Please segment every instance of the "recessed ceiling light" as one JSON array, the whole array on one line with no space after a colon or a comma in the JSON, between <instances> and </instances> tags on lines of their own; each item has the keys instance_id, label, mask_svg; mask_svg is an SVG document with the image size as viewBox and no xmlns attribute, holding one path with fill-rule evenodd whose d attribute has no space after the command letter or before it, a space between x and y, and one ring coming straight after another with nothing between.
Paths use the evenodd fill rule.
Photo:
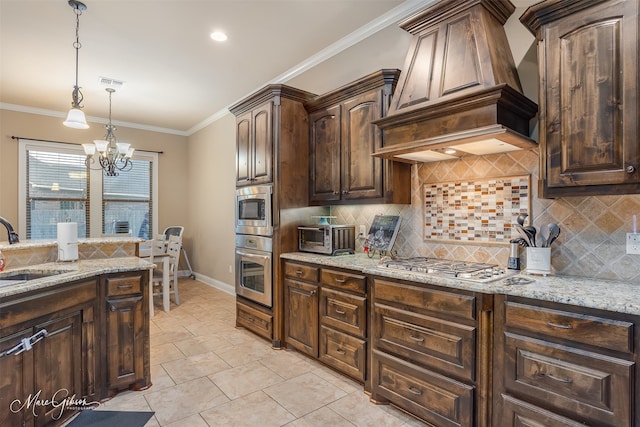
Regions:
<instances>
[{"instance_id":1,"label":"recessed ceiling light","mask_svg":"<svg viewBox=\"0 0 640 427\"><path fill-rule=\"evenodd\" d=\"M227 39L227 35L224 33L220 31L215 31L210 34L211 39L212 39L219 42L226 41Z\"/></svg>"}]
</instances>

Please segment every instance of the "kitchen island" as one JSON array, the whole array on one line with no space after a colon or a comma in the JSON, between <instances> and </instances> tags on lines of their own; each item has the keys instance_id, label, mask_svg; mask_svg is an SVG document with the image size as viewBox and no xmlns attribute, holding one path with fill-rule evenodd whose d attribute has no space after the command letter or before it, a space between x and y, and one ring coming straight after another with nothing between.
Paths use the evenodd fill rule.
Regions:
<instances>
[{"instance_id":1,"label":"kitchen island","mask_svg":"<svg viewBox=\"0 0 640 427\"><path fill-rule=\"evenodd\" d=\"M22 425L26 426L59 425L82 409L87 409L125 389L139 390L150 386L149 302L149 274L154 264L134 256L106 258L82 259L71 262L57 262L44 258L42 263L26 264L17 258L35 249L38 254L50 252L49 244L33 242L19 244L4 252L10 268L0 273L0 395L0 425ZM108 242L101 239L97 244L104 249L106 245L121 251L123 245L138 244L131 241ZM91 252L101 252L94 247Z\"/></svg>"},{"instance_id":2,"label":"kitchen island","mask_svg":"<svg viewBox=\"0 0 640 427\"><path fill-rule=\"evenodd\" d=\"M535 276L524 273L508 274L493 281L482 281L381 267L379 257L369 258L364 254L328 256L305 253L288 253L280 256L289 276L285 278L285 346L299 349L303 341L303 351L341 372L361 381L372 402L394 404L431 425L440 426L515 426L524 425L571 426L583 425L628 426L640 425L638 386L640 377L637 367L640 361L640 303L637 299L640 284L562 276ZM359 367L357 379L350 371ZM306 329L295 325L304 321Z\"/></svg>"}]
</instances>

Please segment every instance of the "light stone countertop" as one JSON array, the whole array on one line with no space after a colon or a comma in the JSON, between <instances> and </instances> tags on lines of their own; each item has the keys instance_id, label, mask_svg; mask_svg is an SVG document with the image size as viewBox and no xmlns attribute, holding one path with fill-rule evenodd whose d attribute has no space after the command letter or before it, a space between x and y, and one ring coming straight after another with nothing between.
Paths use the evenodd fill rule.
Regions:
<instances>
[{"instance_id":1,"label":"light stone countertop","mask_svg":"<svg viewBox=\"0 0 640 427\"><path fill-rule=\"evenodd\" d=\"M523 272L511 277L533 279L533 283L510 285L505 283L505 279L499 279L493 282L481 283L420 273L382 268L377 267L380 257L369 258L364 254L331 256L296 252L282 254L281 258L290 260L313 263L329 267L350 269L360 272L395 279L407 280L419 283L425 283L458 289L491 294L504 294L542 300L631 314L640 315L640 283L600 280L574 276L564 276L550 275L545 277L530 275Z\"/></svg>"},{"instance_id":2,"label":"light stone countertop","mask_svg":"<svg viewBox=\"0 0 640 427\"><path fill-rule=\"evenodd\" d=\"M147 241L144 239L125 235L121 237L117 236L109 236L90 238L78 238L78 245L94 245L114 243L142 243ZM57 246L57 240L26 240L15 244L10 244L6 241L0 242L0 251L5 250L30 249L46 247Z\"/></svg>"},{"instance_id":3,"label":"light stone countertop","mask_svg":"<svg viewBox=\"0 0 640 427\"><path fill-rule=\"evenodd\" d=\"M148 261L137 257L113 258L82 260L71 262L55 262L5 270L0 273L0 299L13 295L51 287L56 285L108 273L112 273L152 269L155 265ZM2 278L18 273L53 274L48 276L12 284L4 284Z\"/></svg>"}]
</instances>

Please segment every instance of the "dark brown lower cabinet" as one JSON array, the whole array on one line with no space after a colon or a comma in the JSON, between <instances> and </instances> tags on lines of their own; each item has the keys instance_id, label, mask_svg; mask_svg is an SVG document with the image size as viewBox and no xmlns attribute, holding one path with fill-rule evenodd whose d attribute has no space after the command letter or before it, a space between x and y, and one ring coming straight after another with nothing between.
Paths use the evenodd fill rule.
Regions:
<instances>
[{"instance_id":1,"label":"dark brown lower cabinet","mask_svg":"<svg viewBox=\"0 0 640 427\"><path fill-rule=\"evenodd\" d=\"M633 391L636 387L638 355L634 343L638 343L637 318L623 314L513 297L496 295L496 360L494 375L497 426L563 426L592 425L614 427L628 427L638 425L637 397Z\"/></svg>"},{"instance_id":2,"label":"dark brown lower cabinet","mask_svg":"<svg viewBox=\"0 0 640 427\"><path fill-rule=\"evenodd\" d=\"M100 276L6 297L0 300L0 427L34 427L61 425L78 411L69 407L85 400L89 408L92 402L99 402L125 388L141 389L150 385L148 294L148 271L136 271ZM31 348L16 354L6 352L31 337L43 335L47 335L32 344ZM39 404L46 400L56 403Z\"/></svg>"},{"instance_id":3,"label":"dark brown lower cabinet","mask_svg":"<svg viewBox=\"0 0 640 427\"><path fill-rule=\"evenodd\" d=\"M317 359L334 369L360 382L366 382L368 351L367 338L367 292L365 276L350 271L328 268L318 265L297 263L285 260L284 264L285 328L285 342L288 347L292 347Z\"/></svg>"},{"instance_id":4,"label":"dark brown lower cabinet","mask_svg":"<svg viewBox=\"0 0 640 427\"><path fill-rule=\"evenodd\" d=\"M103 277L107 297L106 301L107 361L107 380L109 395L113 396L117 391L128 388L139 389L149 386L149 351L148 344L149 318L145 295L148 289L143 280L143 274L110 274Z\"/></svg>"},{"instance_id":5,"label":"dark brown lower cabinet","mask_svg":"<svg viewBox=\"0 0 640 427\"><path fill-rule=\"evenodd\" d=\"M372 385L371 400L377 403L391 403L409 412L431 425L442 427L465 426L488 426L490 422L491 384L487 374L491 365L491 308L492 296L460 290L456 290L412 282L373 276L371 291L371 381Z\"/></svg>"},{"instance_id":6,"label":"dark brown lower cabinet","mask_svg":"<svg viewBox=\"0 0 640 427\"><path fill-rule=\"evenodd\" d=\"M99 321L96 317L96 279L62 285L52 290L23 294L16 298L0 301L0 393L0 426L39 426L59 424L76 413L58 404L37 405L34 400L62 402L66 399L85 399L90 402L100 398L96 386L99 382L99 366L95 352L85 350L95 348L97 340L95 323ZM31 348L16 354L4 354L11 348L46 330L46 336L33 344Z\"/></svg>"}]
</instances>

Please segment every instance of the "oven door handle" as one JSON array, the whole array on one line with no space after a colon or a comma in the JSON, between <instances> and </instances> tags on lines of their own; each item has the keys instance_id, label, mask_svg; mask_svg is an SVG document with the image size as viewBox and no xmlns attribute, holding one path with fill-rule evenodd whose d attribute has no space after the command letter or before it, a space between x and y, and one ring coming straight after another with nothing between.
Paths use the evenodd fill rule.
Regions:
<instances>
[{"instance_id":1,"label":"oven door handle","mask_svg":"<svg viewBox=\"0 0 640 427\"><path fill-rule=\"evenodd\" d=\"M242 257L263 260L267 261L271 259L271 254L265 255L259 255L240 251L236 251L237 254Z\"/></svg>"}]
</instances>

